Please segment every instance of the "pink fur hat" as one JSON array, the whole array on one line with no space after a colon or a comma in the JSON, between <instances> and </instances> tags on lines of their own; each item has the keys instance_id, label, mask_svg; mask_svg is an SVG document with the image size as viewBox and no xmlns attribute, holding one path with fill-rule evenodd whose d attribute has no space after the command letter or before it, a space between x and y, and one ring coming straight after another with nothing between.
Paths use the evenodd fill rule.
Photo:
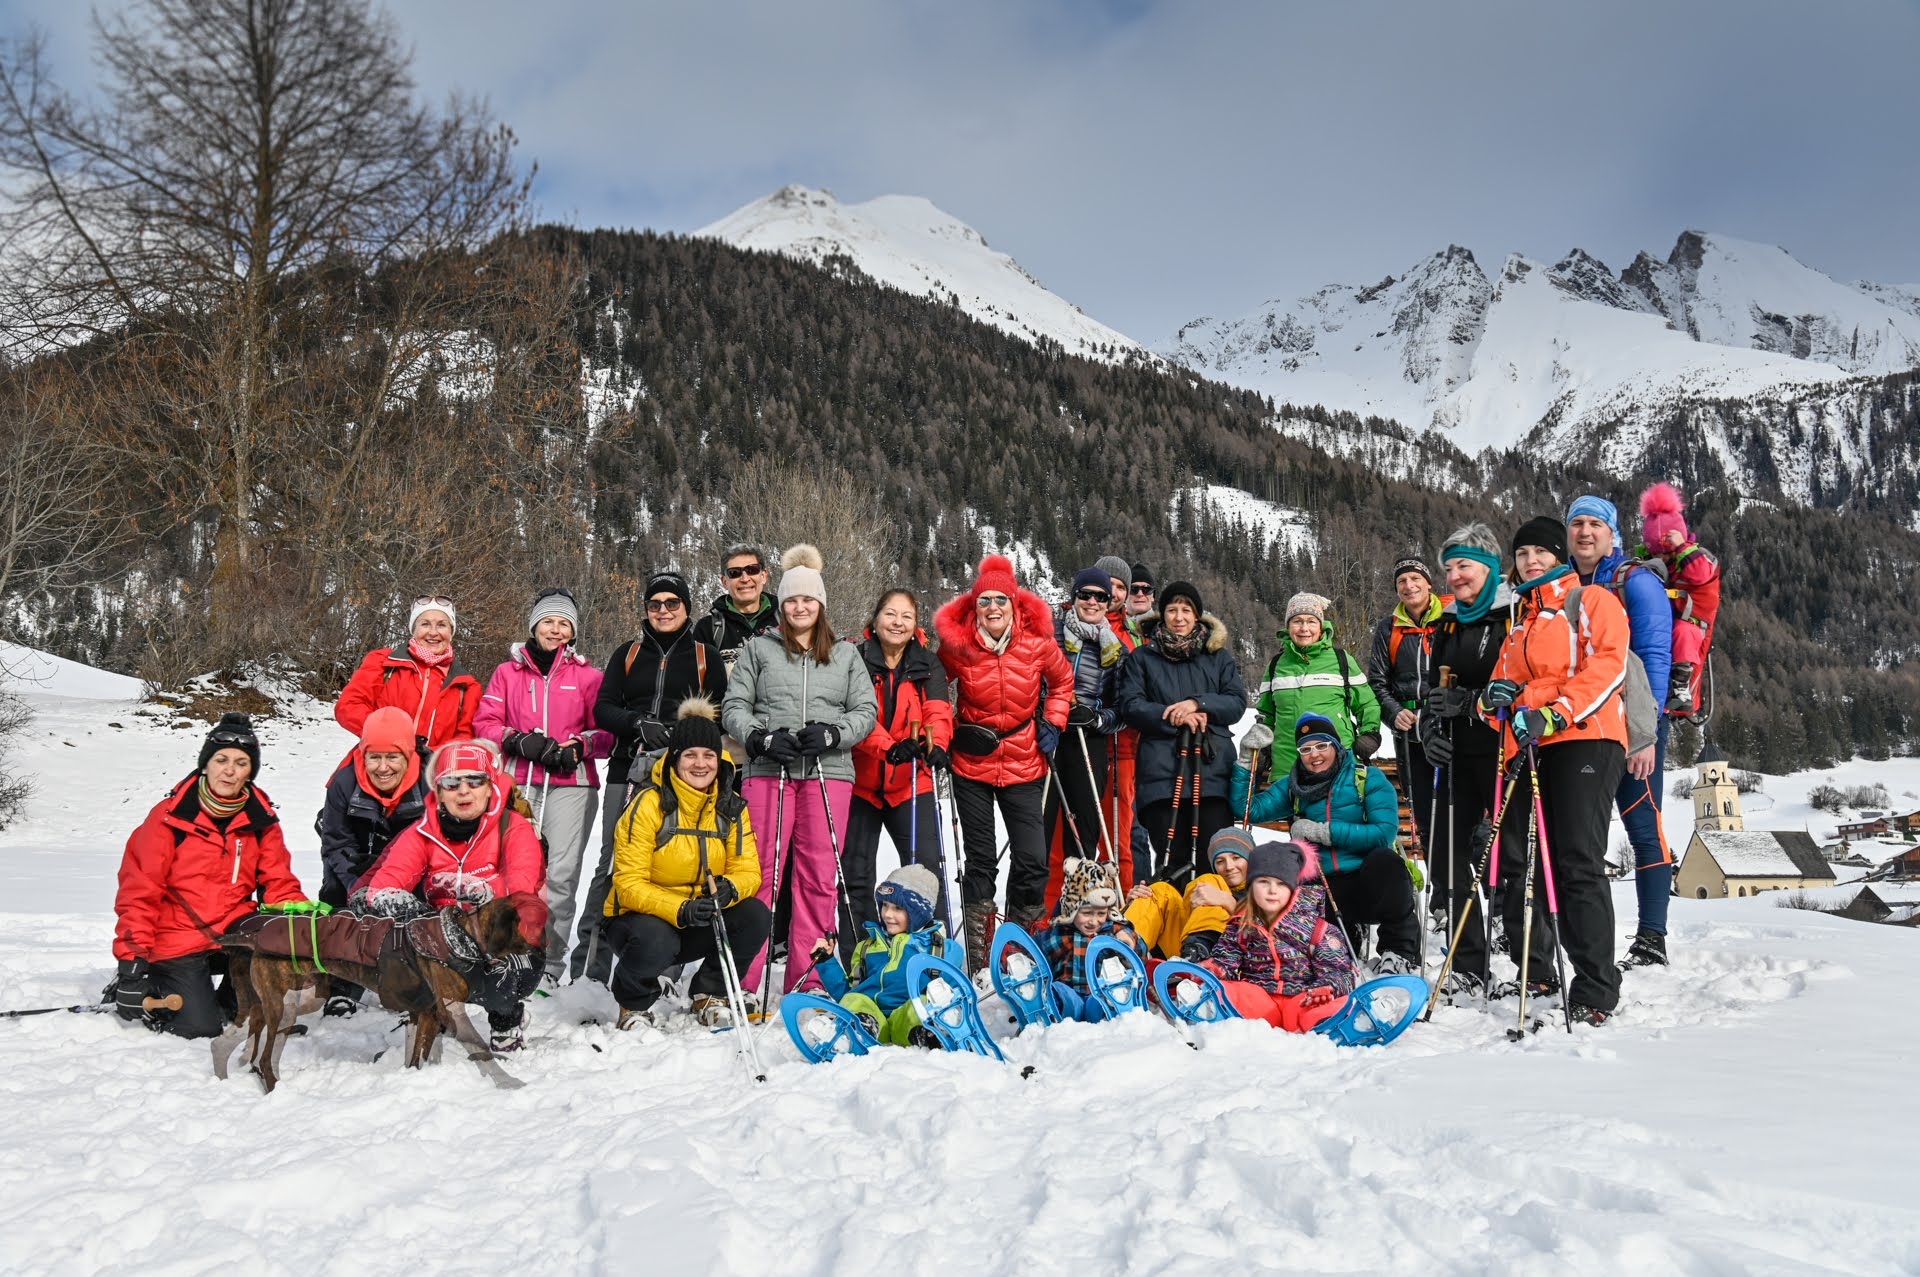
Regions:
<instances>
[{"instance_id":1,"label":"pink fur hat","mask_svg":"<svg viewBox=\"0 0 1920 1277\"><path fill-rule=\"evenodd\" d=\"M1668 483L1660 482L1652 485L1643 492L1640 499L1640 508L1643 519L1643 536L1647 545L1657 553L1679 549L1692 539L1684 514L1684 503L1680 492Z\"/></svg>"}]
</instances>

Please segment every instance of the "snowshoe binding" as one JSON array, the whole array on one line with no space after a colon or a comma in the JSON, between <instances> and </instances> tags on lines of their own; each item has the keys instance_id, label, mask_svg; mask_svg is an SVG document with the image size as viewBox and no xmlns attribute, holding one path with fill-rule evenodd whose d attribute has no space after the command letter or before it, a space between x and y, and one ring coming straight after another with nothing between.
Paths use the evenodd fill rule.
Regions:
<instances>
[{"instance_id":1,"label":"snowshoe binding","mask_svg":"<svg viewBox=\"0 0 1920 1277\"><path fill-rule=\"evenodd\" d=\"M1085 959L1090 993L1104 1008L1109 1018L1144 1007L1149 987L1145 965L1135 950L1111 936L1095 936L1089 943Z\"/></svg>"},{"instance_id":2,"label":"snowshoe binding","mask_svg":"<svg viewBox=\"0 0 1920 1277\"><path fill-rule=\"evenodd\" d=\"M779 1007L789 1035L804 1058L813 1063L823 1063L843 1055L863 1056L880 1044L860 1015L820 995L796 992L782 997Z\"/></svg>"},{"instance_id":3,"label":"snowshoe binding","mask_svg":"<svg viewBox=\"0 0 1920 1277\"><path fill-rule=\"evenodd\" d=\"M918 1016L949 1051L968 1051L992 1059L1003 1061L1005 1057L988 1032L979 1012L977 996L970 981L961 969L945 959L919 952L908 960L905 973L908 991Z\"/></svg>"},{"instance_id":4,"label":"snowshoe binding","mask_svg":"<svg viewBox=\"0 0 1920 1277\"><path fill-rule=\"evenodd\" d=\"M1001 923L992 938L989 965L994 989L1012 1012L1022 1031L1031 1026L1056 1024L1063 1016L1053 995L1050 966L1030 934L1015 923Z\"/></svg>"},{"instance_id":5,"label":"snowshoe binding","mask_svg":"<svg viewBox=\"0 0 1920 1277\"><path fill-rule=\"evenodd\" d=\"M1325 1035L1341 1046L1373 1046L1391 1042L1413 1023L1425 1005L1428 997L1428 986L1422 978L1410 975L1392 975L1373 980L1361 985L1350 994L1340 1013L1316 1026L1314 1031Z\"/></svg>"},{"instance_id":6,"label":"snowshoe binding","mask_svg":"<svg viewBox=\"0 0 1920 1277\"><path fill-rule=\"evenodd\" d=\"M1204 967L1181 960L1169 960L1156 965L1153 978L1153 990L1159 1004L1173 1019L1186 1023L1212 1023L1241 1017L1227 996L1224 984L1216 974Z\"/></svg>"}]
</instances>

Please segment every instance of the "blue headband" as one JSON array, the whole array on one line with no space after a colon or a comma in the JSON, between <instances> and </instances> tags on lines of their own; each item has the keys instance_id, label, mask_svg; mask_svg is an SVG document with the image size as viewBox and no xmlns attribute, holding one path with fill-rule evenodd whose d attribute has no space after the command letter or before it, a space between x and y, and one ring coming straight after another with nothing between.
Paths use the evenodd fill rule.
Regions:
<instances>
[{"instance_id":1,"label":"blue headband","mask_svg":"<svg viewBox=\"0 0 1920 1277\"><path fill-rule=\"evenodd\" d=\"M1621 539L1618 511L1612 502L1600 496L1589 494L1577 498L1569 507L1567 517L1569 523L1576 517L1587 516L1601 519L1612 531L1615 550L1620 549Z\"/></svg>"}]
</instances>

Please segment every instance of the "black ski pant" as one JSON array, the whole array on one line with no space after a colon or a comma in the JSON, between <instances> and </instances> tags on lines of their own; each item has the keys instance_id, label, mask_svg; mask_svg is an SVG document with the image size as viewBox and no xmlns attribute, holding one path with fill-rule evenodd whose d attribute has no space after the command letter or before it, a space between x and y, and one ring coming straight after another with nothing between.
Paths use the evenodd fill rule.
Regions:
<instances>
[{"instance_id":1,"label":"black ski pant","mask_svg":"<svg viewBox=\"0 0 1920 1277\"><path fill-rule=\"evenodd\" d=\"M1005 915L1018 921L1038 916L1043 909L1048 868L1045 829L1042 817L1042 780L997 787L955 775L953 792L965 843L962 900L966 906L995 900L999 864L993 817L996 804L1007 828L1011 855Z\"/></svg>"},{"instance_id":2,"label":"black ski pant","mask_svg":"<svg viewBox=\"0 0 1920 1277\"><path fill-rule=\"evenodd\" d=\"M152 997L161 998L177 993L184 1001L179 1011L158 1010L149 1014L165 1031L184 1038L211 1038L219 1035L236 1013L236 997L227 978L227 960L224 952L210 951L152 963L149 970ZM215 974L223 978L217 991L213 981Z\"/></svg>"},{"instance_id":3,"label":"black ski pant","mask_svg":"<svg viewBox=\"0 0 1920 1277\"><path fill-rule=\"evenodd\" d=\"M509 959L498 962L483 962L468 974L469 988L467 1003L481 1007L486 1011L490 1027L496 1030L509 1029L521 1024L524 1014L524 1001L535 993L544 970L544 959L541 952L514 955Z\"/></svg>"},{"instance_id":4,"label":"black ski pant","mask_svg":"<svg viewBox=\"0 0 1920 1277\"><path fill-rule=\"evenodd\" d=\"M1602 1011L1612 1011L1618 1003L1621 977L1615 963L1614 911L1605 864L1605 850L1616 790L1625 770L1625 750L1616 742L1565 740L1537 748L1539 782L1546 827L1540 832L1544 854L1536 873L1527 979L1536 982L1554 979L1553 936L1544 883L1544 861L1550 858L1559 914L1559 940L1574 970L1567 995L1574 1001ZM1507 807L1501 830L1500 877L1508 885L1503 906L1508 949L1518 965L1523 933L1528 831L1535 814L1531 779L1523 772Z\"/></svg>"},{"instance_id":5,"label":"black ski pant","mask_svg":"<svg viewBox=\"0 0 1920 1277\"><path fill-rule=\"evenodd\" d=\"M1234 822L1234 812L1224 796L1202 796L1198 808L1198 837L1194 837L1195 807L1185 800L1176 814L1170 798L1147 803L1140 809L1140 819L1154 843L1154 878L1184 890L1198 872L1211 872L1207 849L1213 835Z\"/></svg>"},{"instance_id":6,"label":"black ski pant","mask_svg":"<svg viewBox=\"0 0 1920 1277\"><path fill-rule=\"evenodd\" d=\"M1419 964L1419 922L1412 878L1398 853L1385 848L1368 851L1355 869L1325 874L1325 884L1335 906L1334 919L1341 923L1355 955L1362 952L1366 925L1377 926L1377 950L1403 956L1417 971Z\"/></svg>"},{"instance_id":7,"label":"black ski pant","mask_svg":"<svg viewBox=\"0 0 1920 1277\"><path fill-rule=\"evenodd\" d=\"M949 917L939 815L934 795L924 791L911 803L876 805L857 795L852 799L842 854L842 869L848 900L840 910L840 948L843 962L849 959L852 947L864 937L865 924L877 921L878 912L873 893L877 882L878 843L883 828L893 843L902 864L916 863L933 871L940 884L934 915L945 925Z\"/></svg>"},{"instance_id":8,"label":"black ski pant","mask_svg":"<svg viewBox=\"0 0 1920 1277\"><path fill-rule=\"evenodd\" d=\"M1093 859L1101 857L1103 824L1100 796L1106 784L1109 764L1107 738L1094 731L1079 729L1064 732L1053 759L1054 782L1047 793L1044 818L1050 844L1057 827L1065 855ZM1071 826L1063 829L1062 793L1080 836L1076 845Z\"/></svg>"},{"instance_id":9,"label":"black ski pant","mask_svg":"<svg viewBox=\"0 0 1920 1277\"><path fill-rule=\"evenodd\" d=\"M1447 939L1449 944L1464 915L1466 923L1454 955L1452 969L1484 981L1489 977L1486 919L1471 887L1476 864L1484 874L1484 854L1491 837L1491 823L1500 780L1495 756L1456 757L1452 765L1442 771L1440 805L1429 849L1427 872L1433 897L1446 902ZM1483 820L1488 826L1483 839L1476 840L1476 829Z\"/></svg>"},{"instance_id":10,"label":"black ski pant","mask_svg":"<svg viewBox=\"0 0 1920 1277\"><path fill-rule=\"evenodd\" d=\"M641 1012L650 1008L662 994L658 978L672 966L702 960L690 984L690 994L725 997L726 987L713 925L680 928L648 913L623 913L607 920L601 932L602 940L617 960L610 987L620 1008ZM728 948L739 972L744 972L772 931L772 914L764 902L750 896L726 908L723 914Z\"/></svg>"}]
</instances>

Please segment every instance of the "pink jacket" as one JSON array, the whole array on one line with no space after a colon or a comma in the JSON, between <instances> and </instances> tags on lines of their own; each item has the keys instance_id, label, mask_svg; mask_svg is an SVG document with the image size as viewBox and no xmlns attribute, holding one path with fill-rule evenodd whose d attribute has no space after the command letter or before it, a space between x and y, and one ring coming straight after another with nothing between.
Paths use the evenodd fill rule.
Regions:
<instances>
[{"instance_id":1,"label":"pink jacket","mask_svg":"<svg viewBox=\"0 0 1920 1277\"><path fill-rule=\"evenodd\" d=\"M508 734L539 731L561 744L577 737L586 745L585 758L577 770L550 776L537 763L509 754L502 757L502 765L522 788L542 785L599 787L599 773L592 760L610 757L616 741L612 733L594 727L593 708L601 687L603 672L569 646L557 655L550 674L542 675L526 656L524 644L514 644L510 661L500 664L491 675L473 722L477 736L503 745Z\"/></svg>"},{"instance_id":2,"label":"pink jacket","mask_svg":"<svg viewBox=\"0 0 1920 1277\"><path fill-rule=\"evenodd\" d=\"M467 843L453 844L442 829L439 805L430 805L424 817L397 836L354 887L370 895L391 888L423 896L428 904L438 908L454 905L472 907L476 902L516 895L524 898L518 916L522 933L532 944L542 943L548 906L544 892L545 862L540 839L527 819L507 806L510 789L496 772L491 800L476 834Z\"/></svg>"}]
</instances>

